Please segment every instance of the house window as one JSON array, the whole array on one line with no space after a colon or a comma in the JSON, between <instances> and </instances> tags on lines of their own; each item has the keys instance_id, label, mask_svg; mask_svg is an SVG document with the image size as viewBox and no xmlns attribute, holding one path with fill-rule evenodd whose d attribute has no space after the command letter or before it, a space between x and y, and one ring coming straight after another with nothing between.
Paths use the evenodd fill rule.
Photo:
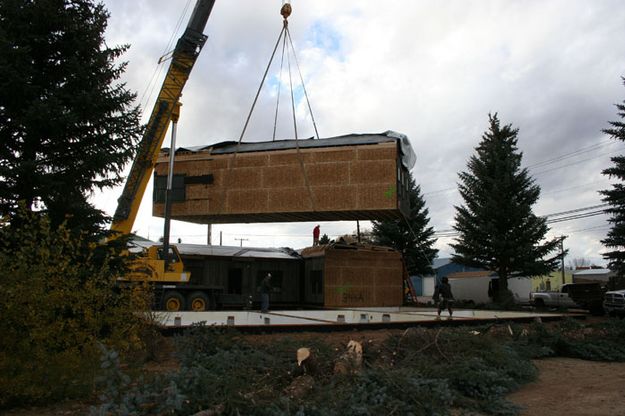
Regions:
<instances>
[{"instance_id":1,"label":"house window","mask_svg":"<svg viewBox=\"0 0 625 416\"><path fill-rule=\"evenodd\" d=\"M154 175L154 185L153 200L157 203L166 203L167 176L163 175ZM172 202L178 202L186 200L185 187L185 175L178 175L174 174L172 181Z\"/></svg>"},{"instance_id":2,"label":"house window","mask_svg":"<svg viewBox=\"0 0 625 416\"><path fill-rule=\"evenodd\" d=\"M323 290L323 274L322 270L313 270L310 275L311 279L311 292L313 295L317 295L322 294Z\"/></svg>"},{"instance_id":3,"label":"house window","mask_svg":"<svg viewBox=\"0 0 625 416\"><path fill-rule=\"evenodd\" d=\"M228 270L228 281L227 294L242 294L242 268L233 268Z\"/></svg>"}]
</instances>

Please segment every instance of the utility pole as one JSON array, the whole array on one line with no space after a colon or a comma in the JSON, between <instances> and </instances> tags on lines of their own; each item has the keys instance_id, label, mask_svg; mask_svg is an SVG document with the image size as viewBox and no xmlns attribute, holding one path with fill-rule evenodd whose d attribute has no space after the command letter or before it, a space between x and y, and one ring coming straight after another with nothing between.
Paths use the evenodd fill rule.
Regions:
<instances>
[{"instance_id":1,"label":"utility pole","mask_svg":"<svg viewBox=\"0 0 625 416\"><path fill-rule=\"evenodd\" d=\"M560 238L561 261L561 267L562 285L566 284L565 279L565 275L564 256L564 240L568 237L563 235Z\"/></svg>"},{"instance_id":2,"label":"utility pole","mask_svg":"<svg viewBox=\"0 0 625 416\"><path fill-rule=\"evenodd\" d=\"M248 241L248 239L246 238L236 238L234 239L240 241L240 247L242 247L243 240L244 241Z\"/></svg>"},{"instance_id":3,"label":"utility pole","mask_svg":"<svg viewBox=\"0 0 625 416\"><path fill-rule=\"evenodd\" d=\"M219 245L222 246L222 238L223 234L222 236L222 231L220 231L219 238Z\"/></svg>"},{"instance_id":4,"label":"utility pole","mask_svg":"<svg viewBox=\"0 0 625 416\"><path fill-rule=\"evenodd\" d=\"M207 224L207 245L212 245L212 224L208 223L210 224Z\"/></svg>"},{"instance_id":5,"label":"utility pole","mask_svg":"<svg viewBox=\"0 0 625 416\"><path fill-rule=\"evenodd\" d=\"M361 243L361 236L360 231L359 220L357 220L357 242L360 243Z\"/></svg>"}]
</instances>

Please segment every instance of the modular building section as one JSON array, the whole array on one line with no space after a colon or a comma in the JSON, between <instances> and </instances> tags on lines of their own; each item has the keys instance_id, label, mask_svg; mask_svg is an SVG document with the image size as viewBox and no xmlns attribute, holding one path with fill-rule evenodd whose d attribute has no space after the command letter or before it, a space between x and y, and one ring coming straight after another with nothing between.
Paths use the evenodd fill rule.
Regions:
<instances>
[{"instance_id":1,"label":"modular building section","mask_svg":"<svg viewBox=\"0 0 625 416\"><path fill-rule=\"evenodd\" d=\"M414 165L416 157L406 136L391 131L381 134L349 135L322 139L288 140L246 143L225 142L210 146L177 149L175 156L171 218L196 223L232 223L339 220L376 220L400 218L409 212L409 170ZM163 217L169 153L165 148L159 157L155 170L153 215Z\"/></svg>"},{"instance_id":2,"label":"modular building section","mask_svg":"<svg viewBox=\"0 0 625 416\"><path fill-rule=\"evenodd\" d=\"M184 244L175 244L176 248L190 277L189 281L175 284L155 283L156 309L185 310L236 309L248 307L257 308L260 300L260 283L267 273L271 273L270 307L355 307L398 306L402 305L403 281L403 264L400 253L390 248L337 243L304 249L299 253L287 248L257 248ZM136 238L130 251L136 252L157 243ZM197 299L206 302L205 308L197 308ZM176 307L172 309L168 303L172 298Z\"/></svg>"},{"instance_id":3,"label":"modular building section","mask_svg":"<svg viewBox=\"0 0 625 416\"><path fill-rule=\"evenodd\" d=\"M386 247L334 243L334 244L313 247L302 250L301 254L304 259L304 272L305 302L311 304L319 304L325 307L374 307L401 306L403 299L403 280L404 266L400 252Z\"/></svg>"},{"instance_id":4,"label":"modular building section","mask_svg":"<svg viewBox=\"0 0 625 416\"><path fill-rule=\"evenodd\" d=\"M177 244L178 250L185 266L191 275L189 286L206 291L212 295L215 302L214 306L226 308L233 307L255 306L259 301L260 294L259 289L261 280L270 272L272 289L270 295L271 305L297 305L302 303L303 297L301 290L302 271L303 265L301 257L295 252L289 249L267 248L250 248L219 246L209 246L186 244Z\"/></svg>"}]
</instances>

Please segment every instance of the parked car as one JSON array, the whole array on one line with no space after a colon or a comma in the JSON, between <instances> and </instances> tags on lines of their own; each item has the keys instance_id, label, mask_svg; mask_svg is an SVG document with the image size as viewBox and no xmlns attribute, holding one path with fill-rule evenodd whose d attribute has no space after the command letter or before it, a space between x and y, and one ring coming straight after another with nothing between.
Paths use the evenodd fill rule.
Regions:
<instances>
[{"instance_id":1,"label":"parked car","mask_svg":"<svg viewBox=\"0 0 625 416\"><path fill-rule=\"evenodd\" d=\"M562 285L560 291L552 291L536 292L530 293L530 303L537 307L581 308L590 310L594 314L603 314L602 304L603 296L603 289L599 283L571 283Z\"/></svg>"},{"instance_id":2,"label":"parked car","mask_svg":"<svg viewBox=\"0 0 625 416\"><path fill-rule=\"evenodd\" d=\"M617 290L615 291L609 291L605 293L603 303L603 307L606 313L611 316L625 316L625 290Z\"/></svg>"}]
</instances>

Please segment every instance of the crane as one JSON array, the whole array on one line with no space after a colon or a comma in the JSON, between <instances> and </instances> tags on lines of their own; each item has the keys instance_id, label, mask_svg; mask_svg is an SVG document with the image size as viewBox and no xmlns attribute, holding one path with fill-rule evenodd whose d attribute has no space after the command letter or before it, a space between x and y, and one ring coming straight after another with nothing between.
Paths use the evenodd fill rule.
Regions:
<instances>
[{"instance_id":1,"label":"crane","mask_svg":"<svg viewBox=\"0 0 625 416\"><path fill-rule=\"evenodd\" d=\"M170 123L174 122L174 129L179 116L180 98L184 87L207 38L203 31L216 0L197 0L193 11L186 28L172 52L169 66L146 127L120 198L112 222L111 229L117 236L131 233L140 205ZM184 267L176 247L168 247L168 235L163 246L152 246L147 248L144 253L131 263L130 272L124 280L137 281L146 281L156 284L189 282L190 274L184 271ZM177 296L162 299L165 309L178 310L184 302Z\"/></svg>"}]
</instances>

